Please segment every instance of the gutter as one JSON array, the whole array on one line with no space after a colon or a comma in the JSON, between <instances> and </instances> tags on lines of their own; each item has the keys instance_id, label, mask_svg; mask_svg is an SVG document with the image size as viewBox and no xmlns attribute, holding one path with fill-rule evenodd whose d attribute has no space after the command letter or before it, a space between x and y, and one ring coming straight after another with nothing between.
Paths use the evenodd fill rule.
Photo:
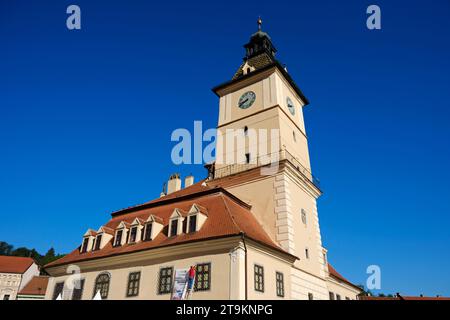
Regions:
<instances>
[{"instance_id":1,"label":"gutter","mask_svg":"<svg viewBox=\"0 0 450 320\"><path fill-rule=\"evenodd\" d=\"M245 240L245 234L246 233L242 232L240 234L243 242L245 255L245 300L248 300L248 271L247 264L248 266L247 252L247 248Z\"/></svg>"}]
</instances>

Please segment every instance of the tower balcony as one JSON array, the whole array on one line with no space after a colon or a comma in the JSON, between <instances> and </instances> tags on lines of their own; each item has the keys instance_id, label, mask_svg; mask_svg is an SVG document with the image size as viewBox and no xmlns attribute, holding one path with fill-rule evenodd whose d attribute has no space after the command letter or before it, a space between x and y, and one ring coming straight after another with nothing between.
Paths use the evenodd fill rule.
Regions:
<instances>
[{"instance_id":1,"label":"tower balcony","mask_svg":"<svg viewBox=\"0 0 450 320\"><path fill-rule=\"evenodd\" d=\"M316 188L320 190L320 183L319 179L314 176L311 171L301 164L299 160L286 150L281 150L278 152L274 153L257 157L256 159L252 159L247 163L237 163L228 165L215 169L213 178L218 179L237 174L239 173L257 168L268 168L276 166L276 164L287 163L297 171L302 176L309 182L313 184Z\"/></svg>"}]
</instances>

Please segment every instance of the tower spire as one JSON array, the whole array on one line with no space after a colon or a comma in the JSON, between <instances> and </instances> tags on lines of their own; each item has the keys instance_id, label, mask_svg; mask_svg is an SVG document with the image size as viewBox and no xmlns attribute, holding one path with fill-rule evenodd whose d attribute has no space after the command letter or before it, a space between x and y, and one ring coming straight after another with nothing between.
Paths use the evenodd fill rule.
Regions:
<instances>
[{"instance_id":1,"label":"tower spire","mask_svg":"<svg viewBox=\"0 0 450 320\"><path fill-rule=\"evenodd\" d=\"M258 26L258 30L261 31L262 27L262 22L263 22L261 18L261 16L259 16L257 22Z\"/></svg>"}]
</instances>

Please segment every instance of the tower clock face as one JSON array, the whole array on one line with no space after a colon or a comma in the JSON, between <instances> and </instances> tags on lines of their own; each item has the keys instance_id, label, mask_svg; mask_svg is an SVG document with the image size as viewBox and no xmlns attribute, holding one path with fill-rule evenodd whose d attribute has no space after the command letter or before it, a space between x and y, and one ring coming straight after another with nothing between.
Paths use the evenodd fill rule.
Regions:
<instances>
[{"instance_id":1,"label":"tower clock face","mask_svg":"<svg viewBox=\"0 0 450 320\"><path fill-rule=\"evenodd\" d=\"M246 109L252 106L256 98L256 94L254 92L250 91L246 92L245 92L240 98L238 102L238 107L242 109Z\"/></svg>"},{"instance_id":2,"label":"tower clock face","mask_svg":"<svg viewBox=\"0 0 450 320\"><path fill-rule=\"evenodd\" d=\"M295 113L295 106L291 99L288 97L286 101L287 101L287 106L290 112L294 117Z\"/></svg>"}]
</instances>

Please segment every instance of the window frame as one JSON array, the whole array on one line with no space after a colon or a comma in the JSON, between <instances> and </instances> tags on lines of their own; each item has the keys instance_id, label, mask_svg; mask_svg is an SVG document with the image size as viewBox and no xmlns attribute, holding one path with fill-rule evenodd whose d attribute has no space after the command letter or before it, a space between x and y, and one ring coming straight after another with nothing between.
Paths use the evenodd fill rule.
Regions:
<instances>
[{"instance_id":1,"label":"window frame","mask_svg":"<svg viewBox=\"0 0 450 320\"><path fill-rule=\"evenodd\" d=\"M137 242L138 226L134 226L130 228L129 241L130 244L136 243ZM135 230L134 234L133 231L133 230ZM134 235L134 240L133 238Z\"/></svg>"},{"instance_id":2,"label":"window frame","mask_svg":"<svg viewBox=\"0 0 450 320\"><path fill-rule=\"evenodd\" d=\"M305 209L301 209L301 220L304 225L307 226L307 213Z\"/></svg>"},{"instance_id":3,"label":"window frame","mask_svg":"<svg viewBox=\"0 0 450 320\"><path fill-rule=\"evenodd\" d=\"M186 233L193 233L197 231L197 213L189 215L189 223L187 225L188 232ZM191 229L192 225L192 221L195 221L194 228L194 230Z\"/></svg>"},{"instance_id":4,"label":"window frame","mask_svg":"<svg viewBox=\"0 0 450 320\"><path fill-rule=\"evenodd\" d=\"M158 287L157 289L158 295L170 294L172 291L173 282L174 276L174 267L172 266L168 267L162 267L159 269L158 278ZM161 272L169 270L171 271L170 276L166 275L164 275L164 278L170 280L169 287L168 289L161 290L162 284L163 286L162 279L163 277ZM164 283L164 286L167 286L167 283Z\"/></svg>"},{"instance_id":5,"label":"window frame","mask_svg":"<svg viewBox=\"0 0 450 320\"><path fill-rule=\"evenodd\" d=\"M145 228L143 234L144 234L143 241L148 241L152 240L151 236L153 227L153 222L148 222L150 223L146 223ZM150 227L150 231L148 231L149 229Z\"/></svg>"},{"instance_id":6,"label":"window frame","mask_svg":"<svg viewBox=\"0 0 450 320\"><path fill-rule=\"evenodd\" d=\"M98 290L97 291L97 287L99 284L102 285L107 285L106 295L104 297L103 292L103 288L101 287L99 288L102 300L104 300L108 298L111 280L111 276L110 274L106 272L101 272L96 278L94 284L94 289L93 296L91 297L95 297L96 294ZM108 281L106 282L105 280L103 283L98 283L99 280L101 276L106 276L108 277Z\"/></svg>"},{"instance_id":7,"label":"window frame","mask_svg":"<svg viewBox=\"0 0 450 320\"><path fill-rule=\"evenodd\" d=\"M208 263L198 263L196 266L196 273L194 285L194 291L210 291L211 289L211 262L206 262ZM198 279L199 271L199 266L202 266L202 273L201 271L202 279L202 288L198 288L199 278ZM204 271L204 267L207 266L209 271L205 272ZM205 282L204 278L205 274L207 274L208 278ZM203 287L206 282L207 284L207 288Z\"/></svg>"},{"instance_id":8,"label":"window frame","mask_svg":"<svg viewBox=\"0 0 450 320\"><path fill-rule=\"evenodd\" d=\"M284 274L281 272L276 271L275 275L276 281L276 293L277 297L285 297L284 277Z\"/></svg>"},{"instance_id":9,"label":"window frame","mask_svg":"<svg viewBox=\"0 0 450 320\"><path fill-rule=\"evenodd\" d=\"M101 249L101 246L102 234L98 235L97 235L95 239L95 243L93 251L96 251Z\"/></svg>"},{"instance_id":10,"label":"window frame","mask_svg":"<svg viewBox=\"0 0 450 320\"><path fill-rule=\"evenodd\" d=\"M254 264L254 290L258 292L264 293L264 268L262 265Z\"/></svg>"},{"instance_id":11,"label":"window frame","mask_svg":"<svg viewBox=\"0 0 450 320\"><path fill-rule=\"evenodd\" d=\"M71 300L82 300L82 297L84 289L85 279L81 279L77 280L80 284L80 289L74 288L73 287L72 296ZM77 291L76 291L77 289L79 293L79 297L75 297Z\"/></svg>"},{"instance_id":12,"label":"window frame","mask_svg":"<svg viewBox=\"0 0 450 320\"><path fill-rule=\"evenodd\" d=\"M89 237L84 237L81 249L81 253L86 253L89 245Z\"/></svg>"},{"instance_id":13,"label":"window frame","mask_svg":"<svg viewBox=\"0 0 450 320\"><path fill-rule=\"evenodd\" d=\"M135 297L139 295L140 284L141 276L141 271L133 271L135 272L130 272L128 276L128 281L127 286L126 297ZM137 274L137 280L136 278L132 279L132 276L136 276ZM130 291L130 290L132 290L131 294ZM132 287L129 286L131 285Z\"/></svg>"},{"instance_id":14,"label":"window frame","mask_svg":"<svg viewBox=\"0 0 450 320\"><path fill-rule=\"evenodd\" d=\"M56 300L59 295L61 294L61 296L62 296L64 289L64 281L60 282L55 283L55 284L52 296L52 300ZM57 291L57 287L58 289L60 285L61 286L61 290L59 291Z\"/></svg>"},{"instance_id":15,"label":"window frame","mask_svg":"<svg viewBox=\"0 0 450 320\"><path fill-rule=\"evenodd\" d=\"M124 229L119 229L118 231L117 229L116 235L114 239L114 247L117 247L122 245L123 233ZM120 240L118 244L117 241L119 240L118 236L120 232Z\"/></svg>"},{"instance_id":16,"label":"window frame","mask_svg":"<svg viewBox=\"0 0 450 320\"><path fill-rule=\"evenodd\" d=\"M178 235L178 230L179 226L178 225L180 221L179 217L178 217L171 219L170 224L170 232L169 237L174 237ZM174 225L175 223L175 228L174 228L173 224Z\"/></svg>"}]
</instances>

